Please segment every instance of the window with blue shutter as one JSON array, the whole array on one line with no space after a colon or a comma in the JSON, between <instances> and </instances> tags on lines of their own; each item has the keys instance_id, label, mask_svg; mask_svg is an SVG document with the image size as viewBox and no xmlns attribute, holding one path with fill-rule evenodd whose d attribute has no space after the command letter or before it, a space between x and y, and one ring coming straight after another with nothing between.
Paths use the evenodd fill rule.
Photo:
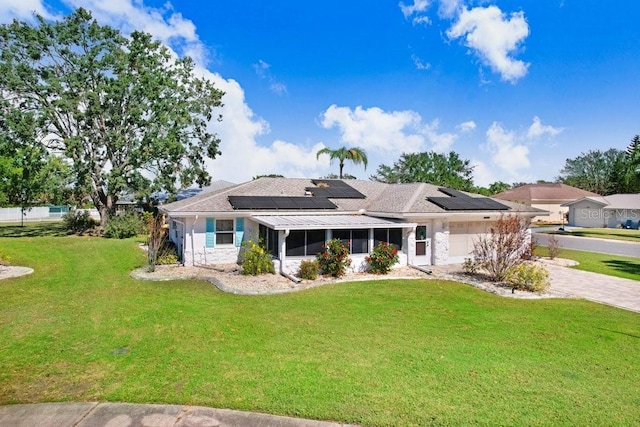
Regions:
<instances>
[{"instance_id":1,"label":"window with blue shutter","mask_svg":"<svg viewBox=\"0 0 640 427\"><path fill-rule=\"evenodd\" d=\"M206 228L205 247L214 247L215 245L215 219L213 218L206 218Z\"/></svg>"},{"instance_id":2,"label":"window with blue shutter","mask_svg":"<svg viewBox=\"0 0 640 427\"><path fill-rule=\"evenodd\" d=\"M244 218L238 218L236 219L235 228L235 245L236 247L240 247L242 243L244 234Z\"/></svg>"}]
</instances>

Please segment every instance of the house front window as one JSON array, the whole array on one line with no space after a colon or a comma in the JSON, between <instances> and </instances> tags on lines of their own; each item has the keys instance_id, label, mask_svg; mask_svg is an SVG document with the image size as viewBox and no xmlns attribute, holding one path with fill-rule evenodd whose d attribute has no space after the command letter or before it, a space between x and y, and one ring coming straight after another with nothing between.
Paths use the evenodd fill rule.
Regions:
<instances>
[{"instance_id":1,"label":"house front window","mask_svg":"<svg viewBox=\"0 0 640 427\"><path fill-rule=\"evenodd\" d=\"M234 245L234 219L219 219L215 221L215 237L216 245Z\"/></svg>"}]
</instances>

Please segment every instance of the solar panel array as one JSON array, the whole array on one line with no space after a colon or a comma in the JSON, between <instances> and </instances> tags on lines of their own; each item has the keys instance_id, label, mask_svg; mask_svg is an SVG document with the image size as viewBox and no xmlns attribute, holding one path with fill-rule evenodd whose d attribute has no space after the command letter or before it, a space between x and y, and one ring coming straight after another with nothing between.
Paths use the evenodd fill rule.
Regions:
<instances>
[{"instance_id":1,"label":"solar panel array","mask_svg":"<svg viewBox=\"0 0 640 427\"><path fill-rule=\"evenodd\" d=\"M427 200L446 210L452 211L453 210L461 211L476 210L508 210L509 207L492 199L485 197L472 197L466 194L456 190L445 188L439 188L439 191L449 195L451 197L428 197Z\"/></svg>"},{"instance_id":2,"label":"solar panel array","mask_svg":"<svg viewBox=\"0 0 640 427\"><path fill-rule=\"evenodd\" d=\"M336 205L326 198L308 197L288 197L282 196L278 197L264 196L229 196L228 199L234 210L288 210L337 209Z\"/></svg>"},{"instance_id":3,"label":"solar panel array","mask_svg":"<svg viewBox=\"0 0 640 427\"><path fill-rule=\"evenodd\" d=\"M316 197L336 198L355 199L363 199L367 197L357 190L341 180L311 180L317 187L308 187L304 190L311 192Z\"/></svg>"}]
</instances>

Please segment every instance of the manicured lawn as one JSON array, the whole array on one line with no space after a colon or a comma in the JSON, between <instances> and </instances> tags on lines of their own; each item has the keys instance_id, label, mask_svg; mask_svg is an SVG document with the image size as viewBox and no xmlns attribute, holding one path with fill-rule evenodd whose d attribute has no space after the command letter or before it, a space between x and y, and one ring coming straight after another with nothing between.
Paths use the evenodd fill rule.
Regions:
<instances>
[{"instance_id":1,"label":"manicured lawn","mask_svg":"<svg viewBox=\"0 0 640 427\"><path fill-rule=\"evenodd\" d=\"M615 255L596 253L567 249L561 248L559 258L564 258L578 261L579 265L572 267L577 269L640 281L640 258L626 257ZM541 256L548 256L548 247L536 247L536 255Z\"/></svg>"},{"instance_id":2,"label":"manicured lawn","mask_svg":"<svg viewBox=\"0 0 640 427\"><path fill-rule=\"evenodd\" d=\"M640 243L640 230L605 228L585 228L583 229L571 229L570 231L564 232L557 231L547 232L547 234L556 234L606 239L635 242Z\"/></svg>"},{"instance_id":3,"label":"manicured lawn","mask_svg":"<svg viewBox=\"0 0 640 427\"><path fill-rule=\"evenodd\" d=\"M640 352L640 314L580 300L517 300L502 298L454 282L394 280L331 285L302 292L276 296L248 297L223 294L208 283L196 281L138 282L129 277L130 270L144 263L135 242L71 236L0 238L0 248L15 264L34 267L34 275L0 281L0 404L54 401L109 401L170 403L212 406L356 423L367 426L441 425L634 425L640 417L638 356Z\"/></svg>"}]
</instances>

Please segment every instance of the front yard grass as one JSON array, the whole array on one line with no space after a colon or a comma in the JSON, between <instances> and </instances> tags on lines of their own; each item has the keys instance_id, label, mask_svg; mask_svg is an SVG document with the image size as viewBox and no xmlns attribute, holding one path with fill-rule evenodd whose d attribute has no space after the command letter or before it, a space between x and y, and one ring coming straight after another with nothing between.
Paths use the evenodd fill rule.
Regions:
<instances>
[{"instance_id":1,"label":"front yard grass","mask_svg":"<svg viewBox=\"0 0 640 427\"><path fill-rule=\"evenodd\" d=\"M558 257L577 261L579 264L572 268L603 274L640 281L640 258L628 257L606 254L567 249L561 248ZM536 247L536 256L548 256L549 252L547 247Z\"/></svg>"},{"instance_id":2,"label":"front yard grass","mask_svg":"<svg viewBox=\"0 0 640 427\"><path fill-rule=\"evenodd\" d=\"M518 300L503 298L454 282L419 280L386 280L329 285L297 293L274 296L251 297L225 294L203 281L138 282L129 277L129 272L145 262L134 241L71 236L0 238L0 246L14 264L35 268L33 275L0 281L0 404L58 401L107 401L201 405L356 423L366 426L441 425L634 425L640 418L638 355L640 351L640 314L580 300Z\"/></svg>"}]
</instances>

